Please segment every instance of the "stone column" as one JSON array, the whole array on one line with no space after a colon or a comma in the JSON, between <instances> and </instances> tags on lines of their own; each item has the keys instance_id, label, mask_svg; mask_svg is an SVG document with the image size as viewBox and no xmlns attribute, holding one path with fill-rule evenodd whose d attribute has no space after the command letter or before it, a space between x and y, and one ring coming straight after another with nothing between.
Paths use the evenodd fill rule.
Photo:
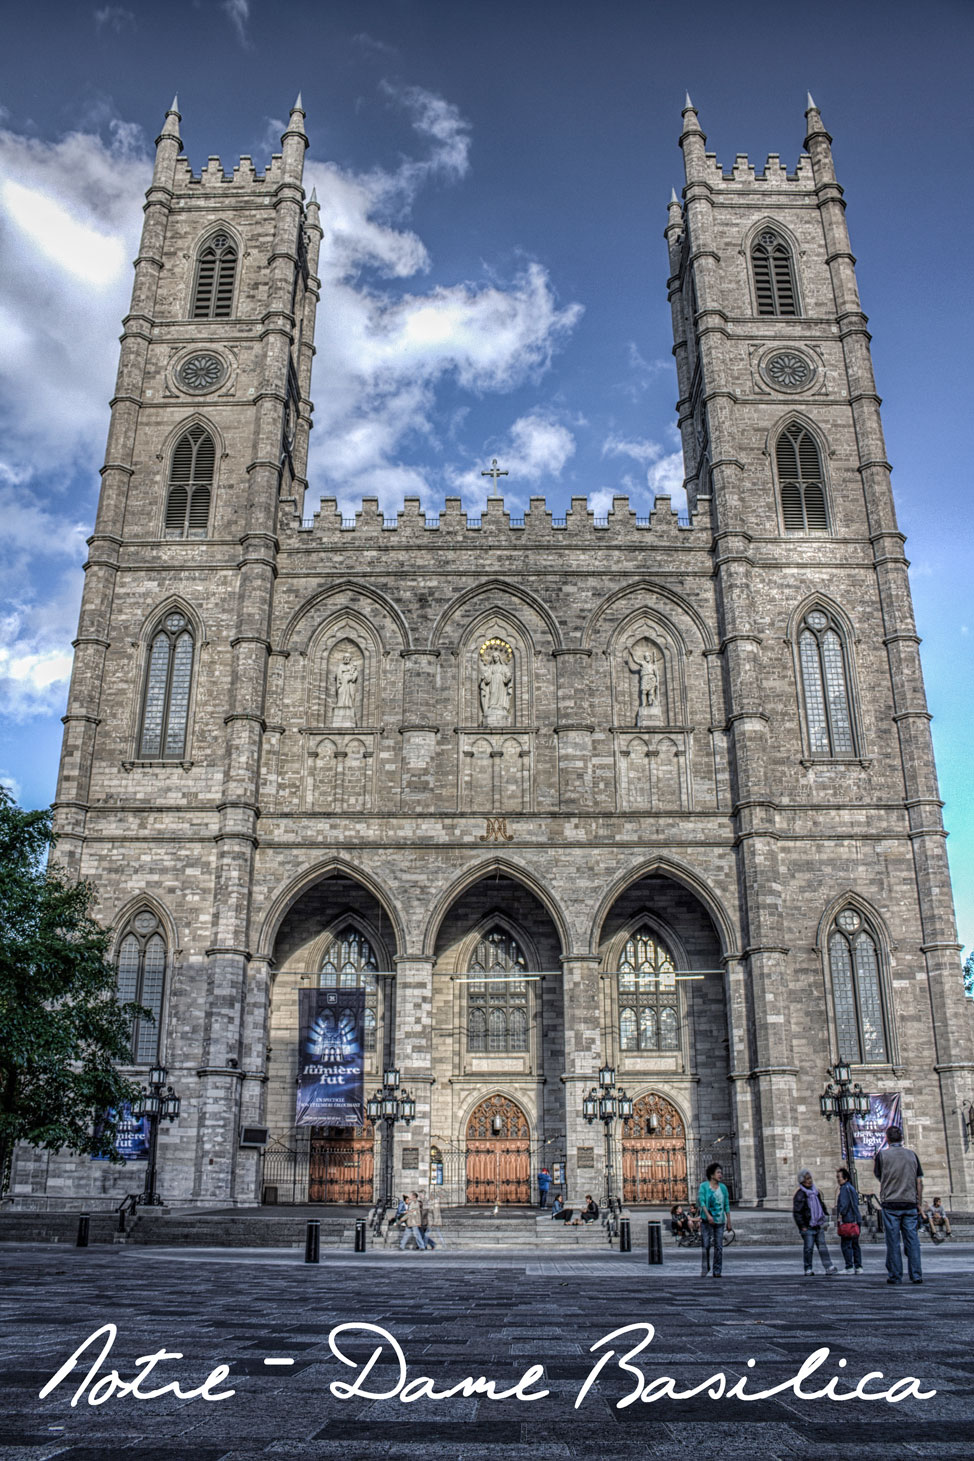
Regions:
<instances>
[{"instance_id":1,"label":"stone column","mask_svg":"<svg viewBox=\"0 0 974 1461\"><path fill-rule=\"evenodd\" d=\"M431 1128L430 1112L433 1080L432 1059L432 972L434 960L430 957L404 956L396 956L395 1026L394 1065L400 1070L400 1090L407 1089L416 1101L416 1118L408 1129L400 1123L396 1125L394 1140L393 1181L395 1193L428 1187ZM418 1165L411 1165L409 1152L418 1147Z\"/></svg>"},{"instance_id":2,"label":"stone column","mask_svg":"<svg viewBox=\"0 0 974 1461\"><path fill-rule=\"evenodd\" d=\"M589 1126L582 1117L582 1099L597 1080L597 1073L602 1061L603 1038L598 955L572 954L562 956L563 1010L565 1049L565 1068L562 1078L564 1086L568 1205L577 1206L587 1190L602 1191L605 1171L603 1130L600 1122ZM593 1152L592 1165L578 1163L579 1148Z\"/></svg>"}]
</instances>

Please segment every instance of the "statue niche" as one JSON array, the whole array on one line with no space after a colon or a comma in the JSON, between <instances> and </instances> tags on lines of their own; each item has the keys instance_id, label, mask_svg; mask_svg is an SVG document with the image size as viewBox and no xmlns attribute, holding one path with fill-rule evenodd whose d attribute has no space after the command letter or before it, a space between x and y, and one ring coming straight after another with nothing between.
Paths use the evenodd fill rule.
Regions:
<instances>
[{"instance_id":1,"label":"statue niche","mask_svg":"<svg viewBox=\"0 0 974 1461\"><path fill-rule=\"evenodd\" d=\"M626 667L634 678L637 694L635 725L641 726L666 723L665 661L662 650L654 641L644 635L625 647L624 656Z\"/></svg>"},{"instance_id":2,"label":"statue niche","mask_svg":"<svg viewBox=\"0 0 974 1461\"><path fill-rule=\"evenodd\" d=\"M333 646L328 658L326 681L327 700L330 711L329 722L334 727L353 727L361 724L361 711L364 671L364 658L360 647L351 640L343 639Z\"/></svg>"},{"instance_id":3,"label":"statue niche","mask_svg":"<svg viewBox=\"0 0 974 1461\"><path fill-rule=\"evenodd\" d=\"M495 637L487 640L479 649L479 695L483 726L505 726L511 724L514 683L513 649L504 640Z\"/></svg>"}]
</instances>

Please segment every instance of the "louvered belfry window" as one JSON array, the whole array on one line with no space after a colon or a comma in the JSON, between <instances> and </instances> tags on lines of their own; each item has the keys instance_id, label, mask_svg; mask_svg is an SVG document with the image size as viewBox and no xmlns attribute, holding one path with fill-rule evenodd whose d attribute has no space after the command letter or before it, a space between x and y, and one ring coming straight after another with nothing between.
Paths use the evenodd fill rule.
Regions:
<instances>
[{"instance_id":1,"label":"louvered belfry window","mask_svg":"<svg viewBox=\"0 0 974 1461\"><path fill-rule=\"evenodd\" d=\"M172 456L165 519L165 537L170 538L205 538L208 533L212 488L215 466L215 446L212 436L201 426L192 426L177 442Z\"/></svg>"},{"instance_id":2,"label":"louvered belfry window","mask_svg":"<svg viewBox=\"0 0 974 1461\"><path fill-rule=\"evenodd\" d=\"M181 760L185 758L189 702L193 667L194 643L192 631L184 615L179 612L169 612L151 639L140 738L140 756L148 759Z\"/></svg>"},{"instance_id":3,"label":"louvered belfry window","mask_svg":"<svg viewBox=\"0 0 974 1461\"><path fill-rule=\"evenodd\" d=\"M191 316L195 319L206 318L223 319L231 316L237 259L237 249L226 233L217 233L208 240L199 257Z\"/></svg>"},{"instance_id":4,"label":"louvered belfry window","mask_svg":"<svg viewBox=\"0 0 974 1461\"><path fill-rule=\"evenodd\" d=\"M795 317L799 314L793 261L791 249L781 236L770 230L763 231L752 246L751 256L758 315Z\"/></svg>"},{"instance_id":5,"label":"louvered belfry window","mask_svg":"<svg viewBox=\"0 0 974 1461\"><path fill-rule=\"evenodd\" d=\"M856 750L844 638L831 616L824 609L816 608L806 613L799 634L799 656L808 745L812 755L818 757L855 756Z\"/></svg>"},{"instance_id":6,"label":"louvered belfry window","mask_svg":"<svg viewBox=\"0 0 974 1461\"><path fill-rule=\"evenodd\" d=\"M822 462L817 443L811 433L798 422L793 422L780 433L775 448L775 457L781 503L783 525L786 532L823 532L828 530Z\"/></svg>"},{"instance_id":7,"label":"louvered belfry window","mask_svg":"<svg viewBox=\"0 0 974 1461\"><path fill-rule=\"evenodd\" d=\"M120 1003L136 1003L149 1010L151 1018L141 1015L134 1018L131 1029L131 1050L133 1063L143 1065L153 1064L159 1057L160 1023L166 966L166 944L157 918L150 910L142 910L132 919L120 943L117 962L117 992Z\"/></svg>"}]
</instances>

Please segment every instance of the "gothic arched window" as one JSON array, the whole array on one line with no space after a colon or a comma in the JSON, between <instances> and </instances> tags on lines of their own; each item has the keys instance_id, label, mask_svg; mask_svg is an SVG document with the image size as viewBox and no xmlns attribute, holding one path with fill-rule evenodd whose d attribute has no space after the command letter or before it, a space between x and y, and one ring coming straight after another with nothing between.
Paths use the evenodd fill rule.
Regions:
<instances>
[{"instance_id":1,"label":"gothic arched window","mask_svg":"<svg viewBox=\"0 0 974 1461\"><path fill-rule=\"evenodd\" d=\"M226 233L220 232L209 238L199 254L191 314L193 319L210 318L218 319L231 317L237 260L237 247Z\"/></svg>"},{"instance_id":2,"label":"gothic arched window","mask_svg":"<svg viewBox=\"0 0 974 1461\"><path fill-rule=\"evenodd\" d=\"M832 615L817 606L804 615L798 638L799 659L808 749L812 756L823 757L855 756L856 750L845 638Z\"/></svg>"},{"instance_id":3,"label":"gothic arched window","mask_svg":"<svg viewBox=\"0 0 974 1461\"><path fill-rule=\"evenodd\" d=\"M193 632L184 614L178 611L167 613L151 639L142 712L139 753L142 758L181 760L185 758L190 693L193 669L194 647Z\"/></svg>"},{"instance_id":4,"label":"gothic arched window","mask_svg":"<svg viewBox=\"0 0 974 1461\"><path fill-rule=\"evenodd\" d=\"M525 959L515 939L502 928L495 928L478 940L468 966L467 997L467 1047L470 1052L521 1053L528 1051L528 983L522 976L526 969Z\"/></svg>"},{"instance_id":5,"label":"gothic arched window","mask_svg":"<svg viewBox=\"0 0 974 1461\"><path fill-rule=\"evenodd\" d=\"M829 960L835 1017L837 1051L840 1059L853 1064L885 1063L889 1058L877 942L855 908L845 908L838 915L828 941Z\"/></svg>"},{"instance_id":6,"label":"gothic arched window","mask_svg":"<svg viewBox=\"0 0 974 1461\"><path fill-rule=\"evenodd\" d=\"M370 943L356 927L349 925L333 938L326 948L319 973L319 987L361 988L365 989L364 1038L364 1051L374 1053L377 1045L378 985L378 964Z\"/></svg>"},{"instance_id":7,"label":"gothic arched window","mask_svg":"<svg viewBox=\"0 0 974 1461\"><path fill-rule=\"evenodd\" d=\"M800 422L792 422L780 434L774 447L783 525L786 532L823 532L828 530L823 469L819 447L811 433Z\"/></svg>"},{"instance_id":8,"label":"gothic arched window","mask_svg":"<svg viewBox=\"0 0 974 1461\"><path fill-rule=\"evenodd\" d=\"M765 229L751 246L751 260L758 315L781 316L797 316L799 312L794 263L791 248L779 234L770 229Z\"/></svg>"},{"instance_id":9,"label":"gothic arched window","mask_svg":"<svg viewBox=\"0 0 974 1461\"><path fill-rule=\"evenodd\" d=\"M680 1047L680 1025L674 963L669 952L650 928L645 925L626 940L619 959L617 981L620 1010L619 1019L620 1048L624 1051L649 1050L678 1051Z\"/></svg>"},{"instance_id":10,"label":"gothic arched window","mask_svg":"<svg viewBox=\"0 0 974 1461\"><path fill-rule=\"evenodd\" d=\"M141 910L129 922L118 947L117 966L117 988L119 1003L137 1003L151 1012L151 1018L140 1015L133 1020L131 1034L132 1060L134 1064L150 1065L156 1062L159 1054L160 1024L166 966L166 943L157 916L148 910Z\"/></svg>"},{"instance_id":11,"label":"gothic arched window","mask_svg":"<svg viewBox=\"0 0 974 1461\"><path fill-rule=\"evenodd\" d=\"M215 445L212 437L203 427L198 425L190 428L177 442L172 455L165 519L165 537L170 538L206 538L208 531L212 487L215 467Z\"/></svg>"}]
</instances>

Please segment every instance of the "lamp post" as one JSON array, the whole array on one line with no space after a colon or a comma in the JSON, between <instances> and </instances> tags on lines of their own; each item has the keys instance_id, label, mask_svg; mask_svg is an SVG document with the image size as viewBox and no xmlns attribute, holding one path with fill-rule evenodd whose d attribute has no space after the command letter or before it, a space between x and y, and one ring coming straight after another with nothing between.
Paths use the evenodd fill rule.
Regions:
<instances>
[{"instance_id":1,"label":"lamp post","mask_svg":"<svg viewBox=\"0 0 974 1461\"><path fill-rule=\"evenodd\" d=\"M850 1064L838 1060L830 1070L830 1079L820 1097L820 1112L827 1121L838 1118L841 1128L844 1154L852 1182L858 1192L858 1186L850 1124L854 1115L868 1115L871 1101L858 1082L852 1083Z\"/></svg>"},{"instance_id":2,"label":"lamp post","mask_svg":"<svg viewBox=\"0 0 974 1461\"><path fill-rule=\"evenodd\" d=\"M158 1124L163 1119L171 1123L179 1116L181 1101L168 1080L168 1072L165 1066L155 1065L150 1069L148 1081L132 1108L133 1115L149 1121L149 1153L143 1193L137 1199L137 1205L162 1205L162 1199L156 1190Z\"/></svg>"},{"instance_id":3,"label":"lamp post","mask_svg":"<svg viewBox=\"0 0 974 1461\"><path fill-rule=\"evenodd\" d=\"M596 1120L601 1120L604 1128L606 1172L606 1204L611 1210L613 1203L612 1176L613 1172L613 1155L612 1134L614 1125L617 1120L625 1121L633 1116L633 1101L621 1087L616 1087L615 1080L616 1073L613 1067L605 1065L598 1072L598 1088L594 1087L582 1102L582 1114L589 1126Z\"/></svg>"},{"instance_id":4,"label":"lamp post","mask_svg":"<svg viewBox=\"0 0 974 1461\"><path fill-rule=\"evenodd\" d=\"M391 1201L393 1130L397 1122L402 1122L407 1128L415 1117L415 1100L405 1091L400 1092L400 1071L391 1067L383 1071L383 1086L372 1095L366 1106L368 1116L375 1126L380 1120L386 1122L386 1132L383 1142L383 1181L382 1212L388 1207Z\"/></svg>"}]
</instances>

